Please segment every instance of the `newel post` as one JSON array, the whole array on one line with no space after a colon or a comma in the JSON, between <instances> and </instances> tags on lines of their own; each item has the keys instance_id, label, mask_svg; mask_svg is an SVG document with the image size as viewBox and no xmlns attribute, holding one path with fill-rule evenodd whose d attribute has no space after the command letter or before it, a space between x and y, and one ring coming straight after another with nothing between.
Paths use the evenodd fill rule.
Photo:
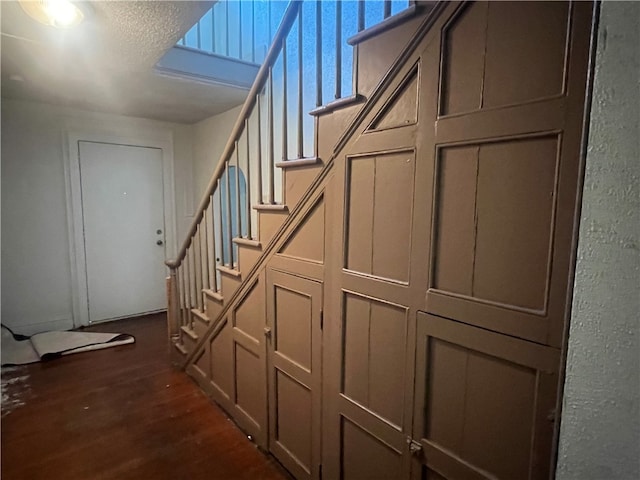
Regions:
<instances>
[{"instance_id":1,"label":"newel post","mask_svg":"<svg viewBox=\"0 0 640 480\"><path fill-rule=\"evenodd\" d=\"M172 342L178 337L180 328L179 321L177 281L176 268L171 268L170 273L166 280L167 308L167 324L169 341Z\"/></svg>"}]
</instances>

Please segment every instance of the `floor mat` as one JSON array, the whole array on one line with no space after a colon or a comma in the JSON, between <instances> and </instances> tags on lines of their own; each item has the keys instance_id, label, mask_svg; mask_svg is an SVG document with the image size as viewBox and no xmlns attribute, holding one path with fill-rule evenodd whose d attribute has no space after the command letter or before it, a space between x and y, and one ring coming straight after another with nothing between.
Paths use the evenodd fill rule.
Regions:
<instances>
[{"instance_id":1,"label":"floor mat","mask_svg":"<svg viewBox=\"0 0 640 480\"><path fill-rule=\"evenodd\" d=\"M20 365L37 362L64 355L107 348L115 346L134 343L135 339L132 335L116 333L102 333L75 331L57 331L40 333L27 338L16 335L3 325L1 339L1 360L2 366L9 365Z\"/></svg>"}]
</instances>

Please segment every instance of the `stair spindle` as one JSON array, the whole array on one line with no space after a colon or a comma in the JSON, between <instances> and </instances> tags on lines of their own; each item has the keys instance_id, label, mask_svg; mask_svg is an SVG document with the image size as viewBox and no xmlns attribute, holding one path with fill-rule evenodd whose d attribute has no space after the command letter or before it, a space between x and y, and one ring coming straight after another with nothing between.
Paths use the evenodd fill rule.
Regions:
<instances>
[{"instance_id":1,"label":"stair spindle","mask_svg":"<svg viewBox=\"0 0 640 480\"><path fill-rule=\"evenodd\" d=\"M384 15L384 19L386 19L390 17L391 15L391 0L384 0L384 9L383 7Z\"/></svg>"},{"instance_id":2,"label":"stair spindle","mask_svg":"<svg viewBox=\"0 0 640 480\"><path fill-rule=\"evenodd\" d=\"M199 224L197 228L195 237L194 238L194 277L196 300L196 306L201 312L203 304L202 292L202 258L201 229L201 224Z\"/></svg>"},{"instance_id":3,"label":"stair spindle","mask_svg":"<svg viewBox=\"0 0 640 480\"><path fill-rule=\"evenodd\" d=\"M322 23L322 7L321 0L316 0L316 23L315 27L316 45L316 107L320 107L323 103L322 92Z\"/></svg>"},{"instance_id":4,"label":"stair spindle","mask_svg":"<svg viewBox=\"0 0 640 480\"><path fill-rule=\"evenodd\" d=\"M213 208L211 203L203 213L204 247L204 268L205 272L204 277L205 280L203 288L207 289L211 289L210 268L210 231L210 221L208 217L209 208ZM206 301L205 303L205 309L206 307Z\"/></svg>"},{"instance_id":5,"label":"stair spindle","mask_svg":"<svg viewBox=\"0 0 640 480\"><path fill-rule=\"evenodd\" d=\"M257 125L257 204L263 204L263 190L262 163L262 133L263 129L262 126L261 105L261 101L260 94L256 94L256 98L257 120L258 127Z\"/></svg>"},{"instance_id":6,"label":"stair spindle","mask_svg":"<svg viewBox=\"0 0 640 480\"><path fill-rule=\"evenodd\" d=\"M287 41L285 37L282 44L283 75L283 99L282 122L282 161L285 162L288 160L288 120L287 111L288 81L287 77L288 72L287 57Z\"/></svg>"},{"instance_id":7,"label":"stair spindle","mask_svg":"<svg viewBox=\"0 0 640 480\"><path fill-rule=\"evenodd\" d=\"M235 146L235 161L236 165L235 172L235 187L236 193L235 197L236 201L235 200L236 226L237 226L236 235L238 238L242 237L241 205L240 182L240 172L239 149L239 144L236 139Z\"/></svg>"},{"instance_id":8,"label":"stair spindle","mask_svg":"<svg viewBox=\"0 0 640 480\"><path fill-rule=\"evenodd\" d=\"M358 1L357 18L357 31L360 32L365 29L365 10L366 2L364 1Z\"/></svg>"},{"instance_id":9,"label":"stair spindle","mask_svg":"<svg viewBox=\"0 0 640 480\"><path fill-rule=\"evenodd\" d=\"M225 46L226 48L226 56L229 56L229 50L230 52L229 43L229 8L230 2L226 0L225 5L225 12L226 30L225 28L226 38Z\"/></svg>"},{"instance_id":10,"label":"stair spindle","mask_svg":"<svg viewBox=\"0 0 640 480\"><path fill-rule=\"evenodd\" d=\"M256 61L256 32L255 27L256 21L255 23L256 18L255 11L255 0L251 0L251 15L252 21L251 44L251 60L254 64Z\"/></svg>"},{"instance_id":11,"label":"stair spindle","mask_svg":"<svg viewBox=\"0 0 640 480\"><path fill-rule=\"evenodd\" d=\"M342 5L340 1L336 1L336 66L335 89L335 98L337 99L341 98L342 70Z\"/></svg>"},{"instance_id":12,"label":"stair spindle","mask_svg":"<svg viewBox=\"0 0 640 480\"><path fill-rule=\"evenodd\" d=\"M297 122L297 158L303 158L304 154L303 127L303 46L303 33L302 8L300 8L298 15L298 54L297 58L298 76L298 89Z\"/></svg>"},{"instance_id":13,"label":"stair spindle","mask_svg":"<svg viewBox=\"0 0 640 480\"><path fill-rule=\"evenodd\" d=\"M215 204L214 202L215 196L213 193L210 197L210 203L211 209L209 225L210 234L211 254L210 263L211 261L210 276L210 287L214 292L218 292L217 278L217 274L216 267L217 266L216 255L217 247L216 249L215 220Z\"/></svg>"},{"instance_id":14,"label":"stair spindle","mask_svg":"<svg viewBox=\"0 0 640 480\"><path fill-rule=\"evenodd\" d=\"M217 188L219 204L219 216L218 221L219 241L220 251L219 256L219 260L216 256L216 261L219 261L221 265L224 265L224 244L223 237L224 239L223 216L223 208L222 191L221 189L222 183L220 178L218 178L217 183ZM218 274L216 268L216 277ZM222 287L221 286L218 282L218 286Z\"/></svg>"},{"instance_id":15,"label":"stair spindle","mask_svg":"<svg viewBox=\"0 0 640 480\"><path fill-rule=\"evenodd\" d=\"M249 118L248 116L245 120L245 129L246 151L246 197L245 208L247 232L245 237L248 239L252 239L252 234L251 201L251 168L250 141Z\"/></svg>"},{"instance_id":16,"label":"stair spindle","mask_svg":"<svg viewBox=\"0 0 640 480\"><path fill-rule=\"evenodd\" d=\"M226 162L226 173L225 177L226 197L227 230L228 252L229 268L234 269L233 249L233 245L232 241L233 237L232 226L231 205L230 182L230 163L228 159Z\"/></svg>"},{"instance_id":17,"label":"stair spindle","mask_svg":"<svg viewBox=\"0 0 640 480\"><path fill-rule=\"evenodd\" d=\"M238 32L239 30L239 58L243 60L243 28L242 5L242 0L238 2L238 11L239 27Z\"/></svg>"},{"instance_id":18,"label":"stair spindle","mask_svg":"<svg viewBox=\"0 0 640 480\"><path fill-rule=\"evenodd\" d=\"M274 204L274 147L274 123L273 100L273 71L271 66L269 69L268 110L269 139L268 152L268 158L269 162L268 167L268 204Z\"/></svg>"}]
</instances>

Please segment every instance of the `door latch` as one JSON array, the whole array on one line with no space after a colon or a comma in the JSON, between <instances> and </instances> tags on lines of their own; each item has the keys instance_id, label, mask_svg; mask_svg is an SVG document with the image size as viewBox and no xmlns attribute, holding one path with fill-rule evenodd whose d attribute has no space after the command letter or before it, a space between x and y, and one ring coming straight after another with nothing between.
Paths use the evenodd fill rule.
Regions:
<instances>
[{"instance_id":1,"label":"door latch","mask_svg":"<svg viewBox=\"0 0 640 480\"><path fill-rule=\"evenodd\" d=\"M418 442L407 436L406 440L409 450L410 454L415 457L421 454L423 449L421 443Z\"/></svg>"},{"instance_id":2,"label":"door latch","mask_svg":"<svg viewBox=\"0 0 640 480\"><path fill-rule=\"evenodd\" d=\"M264 335L267 339L271 339L272 333L272 331L270 327L264 327Z\"/></svg>"}]
</instances>

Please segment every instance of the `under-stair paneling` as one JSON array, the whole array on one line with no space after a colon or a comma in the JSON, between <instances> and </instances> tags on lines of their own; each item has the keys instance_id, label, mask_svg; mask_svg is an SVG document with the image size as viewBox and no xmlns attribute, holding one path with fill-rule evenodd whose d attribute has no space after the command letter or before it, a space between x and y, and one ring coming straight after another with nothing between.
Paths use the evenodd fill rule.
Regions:
<instances>
[{"instance_id":1,"label":"under-stair paneling","mask_svg":"<svg viewBox=\"0 0 640 480\"><path fill-rule=\"evenodd\" d=\"M267 275L267 295L269 344L268 352L269 414L269 449L283 465L299 479L320 479L321 433L321 399L322 343L322 283L268 268Z\"/></svg>"},{"instance_id":2,"label":"under-stair paneling","mask_svg":"<svg viewBox=\"0 0 640 480\"><path fill-rule=\"evenodd\" d=\"M435 205L432 222L431 274L424 309L431 313L536 342L559 346L564 326L574 216L580 165L580 139L588 54L590 7L589 3L533 2L522 5L517 2L479 2L461 5L443 28L440 55L442 64L438 74L439 94L439 113L430 119L436 124L434 154L429 160L435 173ZM469 49L479 50L468 63Z\"/></svg>"},{"instance_id":3,"label":"under-stair paneling","mask_svg":"<svg viewBox=\"0 0 640 480\"><path fill-rule=\"evenodd\" d=\"M255 439L258 444L266 448L267 444L267 403L266 370L265 329L266 323L265 284L265 276L264 271L249 289L232 309L231 317L232 321L231 338L232 336L233 382L232 396L234 407L233 416L242 428Z\"/></svg>"},{"instance_id":4,"label":"under-stair paneling","mask_svg":"<svg viewBox=\"0 0 640 480\"><path fill-rule=\"evenodd\" d=\"M511 479L522 478L543 479L549 476L554 412L557 384L557 371L560 355L558 350L423 313L418 313L418 345L416 378L425 380L418 382L416 393L415 418L416 428L414 435L424 450L423 465L440 473L446 478Z\"/></svg>"},{"instance_id":5,"label":"under-stair paneling","mask_svg":"<svg viewBox=\"0 0 640 480\"><path fill-rule=\"evenodd\" d=\"M390 97L383 108L376 116L368 128L368 131L377 131L384 130L411 125L417 123L418 111L418 84L419 69L417 63L415 67L408 75Z\"/></svg>"},{"instance_id":6,"label":"under-stair paneling","mask_svg":"<svg viewBox=\"0 0 640 480\"><path fill-rule=\"evenodd\" d=\"M322 196L302 220L293 233L279 250L277 254L298 259L321 264L324 262L325 240L324 234L325 224L325 217L324 196Z\"/></svg>"},{"instance_id":7,"label":"under-stair paneling","mask_svg":"<svg viewBox=\"0 0 640 480\"><path fill-rule=\"evenodd\" d=\"M227 316L216 327L215 332L209 342L210 373L211 371L210 382L212 387L212 395L214 399L229 412L232 412L233 384L233 365L232 327Z\"/></svg>"}]
</instances>

